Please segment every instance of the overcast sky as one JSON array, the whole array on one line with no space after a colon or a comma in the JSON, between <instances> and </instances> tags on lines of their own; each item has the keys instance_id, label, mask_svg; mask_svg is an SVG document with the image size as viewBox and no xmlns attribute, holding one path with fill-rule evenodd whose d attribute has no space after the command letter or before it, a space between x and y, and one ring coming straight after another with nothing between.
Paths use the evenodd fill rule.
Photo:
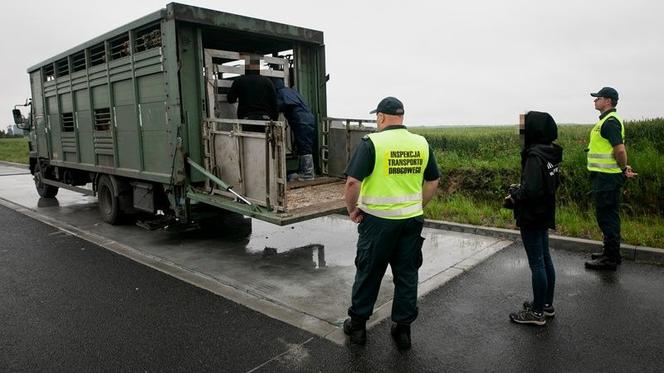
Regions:
<instances>
[{"instance_id":1,"label":"overcast sky","mask_svg":"<svg viewBox=\"0 0 664 373\"><path fill-rule=\"evenodd\" d=\"M383 96L392 95L404 101L407 124L424 125L460 124L515 124L519 113L529 110L549 111L559 123L590 123L597 119L589 93L608 84L620 92L619 112L628 120L664 116L664 32L661 25L664 12L664 2L654 0L590 1L570 0L544 1L509 0L421 1L266 1L249 1L188 1L192 5L320 30L325 34L327 71L331 76L328 86L328 115L337 117L370 118L369 112ZM0 109L5 111L0 129L12 122L10 110L29 96L28 67L133 20L164 7L166 2L150 0L118 0L102 2L63 0L54 1L8 0L0 3L0 39L3 53L1 75Z\"/></svg>"}]
</instances>

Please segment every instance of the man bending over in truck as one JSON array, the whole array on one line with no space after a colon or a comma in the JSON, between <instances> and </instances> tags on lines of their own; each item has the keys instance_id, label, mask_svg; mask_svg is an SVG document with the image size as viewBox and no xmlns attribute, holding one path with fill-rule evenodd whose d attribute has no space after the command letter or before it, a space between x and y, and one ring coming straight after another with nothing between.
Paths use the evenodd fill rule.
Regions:
<instances>
[{"instance_id":1,"label":"man bending over in truck","mask_svg":"<svg viewBox=\"0 0 664 373\"><path fill-rule=\"evenodd\" d=\"M278 120L277 94L274 86L271 80L267 77L260 75L260 61L252 60L246 67L246 74L235 79L228 93L227 98L228 102L232 104L238 102L237 115L237 119L264 120Z\"/></svg>"},{"instance_id":2,"label":"man bending over in truck","mask_svg":"<svg viewBox=\"0 0 664 373\"><path fill-rule=\"evenodd\" d=\"M271 78L276 89L279 111L284 113L289 125L293 131L294 138L299 161L299 167L297 175L291 176L300 180L314 180L314 169L313 148L315 129L315 117L311 110L305 102L301 94L296 90L284 85L283 79L279 78Z\"/></svg>"}]
</instances>

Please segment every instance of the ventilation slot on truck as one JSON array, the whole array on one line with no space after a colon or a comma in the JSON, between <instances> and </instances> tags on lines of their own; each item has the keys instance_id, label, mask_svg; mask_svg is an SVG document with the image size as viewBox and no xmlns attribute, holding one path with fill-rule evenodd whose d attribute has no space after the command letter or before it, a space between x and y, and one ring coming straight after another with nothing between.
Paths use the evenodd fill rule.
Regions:
<instances>
[{"instance_id":1,"label":"ventilation slot on truck","mask_svg":"<svg viewBox=\"0 0 664 373\"><path fill-rule=\"evenodd\" d=\"M161 47L161 34L160 25L156 24L142 29L137 30L135 34L134 49L137 52L145 51L146 50Z\"/></svg>"},{"instance_id":2,"label":"ventilation slot on truck","mask_svg":"<svg viewBox=\"0 0 664 373\"><path fill-rule=\"evenodd\" d=\"M111 60L114 60L125 57L130 55L130 47L128 34L127 34L114 39L109 42L110 50Z\"/></svg>"},{"instance_id":3,"label":"ventilation slot on truck","mask_svg":"<svg viewBox=\"0 0 664 373\"><path fill-rule=\"evenodd\" d=\"M81 51L72 55L72 72L76 72L78 71L85 70L86 66L85 51Z\"/></svg>"},{"instance_id":4,"label":"ventilation slot on truck","mask_svg":"<svg viewBox=\"0 0 664 373\"><path fill-rule=\"evenodd\" d=\"M62 113L61 115L62 131L65 132L73 132L75 127L74 118L73 113L69 112L67 113Z\"/></svg>"},{"instance_id":5,"label":"ventilation slot on truck","mask_svg":"<svg viewBox=\"0 0 664 373\"><path fill-rule=\"evenodd\" d=\"M94 109L95 131L107 131L110 129L111 121L111 116L109 108Z\"/></svg>"},{"instance_id":6,"label":"ventilation slot on truck","mask_svg":"<svg viewBox=\"0 0 664 373\"><path fill-rule=\"evenodd\" d=\"M56 73L56 77L61 77L69 74L69 65L68 58L65 58L60 60L55 63Z\"/></svg>"},{"instance_id":7,"label":"ventilation slot on truck","mask_svg":"<svg viewBox=\"0 0 664 373\"><path fill-rule=\"evenodd\" d=\"M55 78L55 72L53 64L48 64L43 67L43 73L44 81L46 82L53 81Z\"/></svg>"},{"instance_id":8,"label":"ventilation slot on truck","mask_svg":"<svg viewBox=\"0 0 664 373\"><path fill-rule=\"evenodd\" d=\"M93 66L102 64L106 62L106 54L105 45L102 43L90 48L90 66Z\"/></svg>"}]
</instances>

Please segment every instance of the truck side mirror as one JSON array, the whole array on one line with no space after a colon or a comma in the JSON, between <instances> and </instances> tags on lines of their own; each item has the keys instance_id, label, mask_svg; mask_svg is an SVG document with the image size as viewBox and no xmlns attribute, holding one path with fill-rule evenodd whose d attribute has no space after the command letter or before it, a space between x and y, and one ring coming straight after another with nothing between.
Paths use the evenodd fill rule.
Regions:
<instances>
[{"instance_id":1,"label":"truck side mirror","mask_svg":"<svg viewBox=\"0 0 664 373\"><path fill-rule=\"evenodd\" d=\"M19 109L14 109L12 110L14 121L14 123L17 125L24 123L24 119Z\"/></svg>"}]
</instances>

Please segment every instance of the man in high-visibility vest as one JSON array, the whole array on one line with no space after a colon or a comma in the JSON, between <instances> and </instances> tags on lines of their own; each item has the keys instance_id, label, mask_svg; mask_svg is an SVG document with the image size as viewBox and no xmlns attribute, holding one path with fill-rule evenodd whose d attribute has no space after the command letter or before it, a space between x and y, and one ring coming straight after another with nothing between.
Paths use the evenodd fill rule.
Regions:
<instances>
[{"instance_id":1,"label":"man in high-visibility vest","mask_svg":"<svg viewBox=\"0 0 664 373\"><path fill-rule=\"evenodd\" d=\"M433 152L424 137L410 133L403 124L404 108L402 102L393 97L385 97L371 113L376 113L378 132L363 137L346 169L347 180L345 194L346 205L350 217L358 226L359 235L355 260L356 274L352 290L352 304L348 311L350 318L345 321L343 328L353 344L366 344L366 322L372 314L383 277L389 263L391 268L395 286L391 317L394 323L392 327L391 334L399 349L407 349L411 347L410 325L418 315L417 300L418 270L422 263L422 250L423 208L433 197L438 187L439 173Z\"/></svg>"},{"instance_id":2,"label":"man in high-visibility vest","mask_svg":"<svg viewBox=\"0 0 664 373\"><path fill-rule=\"evenodd\" d=\"M627 154L624 143L625 137L624 123L617 113L616 108L619 96L617 91L610 87L604 87L596 93L591 93L595 107L601 114L591 133L587 153L587 167L590 173L597 222L603 234L603 252L592 254L592 260L586 262L585 267L590 269L607 270L615 270L622 260L620 252L620 223L619 208L621 189L626 179L637 175L627 163Z\"/></svg>"}]
</instances>

